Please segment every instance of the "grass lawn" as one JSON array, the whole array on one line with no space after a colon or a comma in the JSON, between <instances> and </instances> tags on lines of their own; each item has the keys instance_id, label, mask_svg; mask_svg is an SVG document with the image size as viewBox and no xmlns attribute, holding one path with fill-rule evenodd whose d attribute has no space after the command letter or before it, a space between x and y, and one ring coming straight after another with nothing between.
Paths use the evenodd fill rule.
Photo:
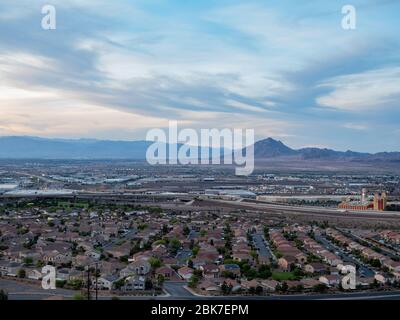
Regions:
<instances>
[{"instance_id":1,"label":"grass lawn","mask_svg":"<svg viewBox=\"0 0 400 320\"><path fill-rule=\"evenodd\" d=\"M277 281L291 280L295 280L295 277L293 273L291 272L273 272L272 274L272 278Z\"/></svg>"}]
</instances>

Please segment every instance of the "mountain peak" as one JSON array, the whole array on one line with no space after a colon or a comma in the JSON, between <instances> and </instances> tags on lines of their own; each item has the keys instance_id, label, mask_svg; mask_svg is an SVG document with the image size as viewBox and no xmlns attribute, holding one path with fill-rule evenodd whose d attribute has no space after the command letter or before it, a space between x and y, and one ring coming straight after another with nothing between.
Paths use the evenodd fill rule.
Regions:
<instances>
[{"instance_id":1,"label":"mountain peak","mask_svg":"<svg viewBox=\"0 0 400 320\"><path fill-rule=\"evenodd\" d=\"M266 157L270 157L287 156L296 154L296 151L290 148L281 142L281 141L273 139L274 138L269 137L269 138L258 141L255 144L255 157L262 158Z\"/></svg>"}]
</instances>

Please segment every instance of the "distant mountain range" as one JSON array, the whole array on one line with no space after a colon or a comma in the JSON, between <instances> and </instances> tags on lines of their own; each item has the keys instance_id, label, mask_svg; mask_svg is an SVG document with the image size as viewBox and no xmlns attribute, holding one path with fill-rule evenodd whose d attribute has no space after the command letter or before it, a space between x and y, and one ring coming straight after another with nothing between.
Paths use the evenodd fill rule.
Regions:
<instances>
[{"instance_id":1,"label":"distant mountain range","mask_svg":"<svg viewBox=\"0 0 400 320\"><path fill-rule=\"evenodd\" d=\"M151 142L143 141L114 141L87 139L70 140L66 139L49 139L25 136L7 136L5 137L0 137L0 158L17 159L109 159L144 159L147 149Z\"/></svg>"},{"instance_id":2,"label":"distant mountain range","mask_svg":"<svg viewBox=\"0 0 400 320\"><path fill-rule=\"evenodd\" d=\"M324 148L311 148L293 149L287 146L280 141L275 140L271 138L269 138L256 142L254 146L255 159L264 159L280 157L302 160L357 160L372 161L376 160L391 161L400 161L400 152L382 152L373 154L369 153L363 153L351 151L349 150L345 152Z\"/></svg>"},{"instance_id":3,"label":"distant mountain range","mask_svg":"<svg viewBox=\"0 0 400 320\"><path fill-rule=\"evenodd\" d=\"M5 159L133 159L138 160L145 159L146 150L153 142L143 141L117 141L86 139L52 139L24 136L8 136L4 137L0 137L0 158ZM299 160L355 160L372 161L376 160L391 161L400 161L400 152L384 152L373 154L350 151L342 152L329 149L313 148L292 149L280 141L269 138L256 142L254 150L256 159L266 159L284 157L288 159Z\"/></svg>"}]
</instances>

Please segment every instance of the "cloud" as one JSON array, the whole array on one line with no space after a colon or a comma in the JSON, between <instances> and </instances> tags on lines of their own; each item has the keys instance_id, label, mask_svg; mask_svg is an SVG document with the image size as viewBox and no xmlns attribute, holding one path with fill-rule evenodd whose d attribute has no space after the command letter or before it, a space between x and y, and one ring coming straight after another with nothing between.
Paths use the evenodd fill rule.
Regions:
<instances>
[{"instance_id":1,"label":"cloud","mask_svg":"<svg viewBox=\"0 0 400 320\"><path fill-rule=\"evenodd\" d=\"M161 77L138 78L115 81L115 79L106 77L100 82L82 81L82 78L66 79L63 62L42 56L19 52L15 54L5 53L0 55L0 128L0 135L32 135L58 137L92 137L112 139L135 139L144 137L148 128L167 127L168 119L178 119L180 126L197 129L208 128L254 128L260 137L271 136L280 137L288 135L288 128L292 127L288 122L271 118L253 116L254 113L266 112L263 107L273 104L268 101L264 104L252 102L234 95L220 94L220 89L214 89L213 78L209 79L206 87L204 76L198 76L190 80ZM71 75L79 75L70 69ZM227 75L225 83L230 79ZM218 107L213 106L213 100Z\"/></svg>"},{"instance_id":2,"label":"cloud","mask_svg":"<svg viewBox=\"0 0 400 320\"><path fill-rule=\"evenodd\" d=\"M46 32L40 28L41 8L45 1L38 0L4 1L0 5L0 29L0 107L9 124L3 120L0 134L17 133L41 135L109 137L143 138L145 126L164 126L169 119L176 119L184 125L200 128L207 126L219 128L245 125L256 129L259 136L289 137L294 144L324 144L322 136L329 130L333 135L347 125L345 143L356 141L355 134L364 126L370 128L375 118L368 118L364 111L389 110L387 115L379 115L381 123L386 124L397 116L394 107L397 98L398 73L390 74L388 65L398 67L400 44L397 36L388 30L397 25L391 14L397 11L392 7L382 12L384 6L359 7L360 25L356 32L345 32L340 28L341 12L337 2L321 5L309 0L298 6L287 0L272 1L267 5L261 1L204 1L194 2L137 0L97 1L95 7L92 0L52 1L57 10L57 31ZM349 120L344 113L336 110L358 112L359 119ZM385 21L375 20L376 16L385 17Z\"/></svg>"},{"instance_id":3,"label":"cloud","mask_svg":"<svg viewBox=\"0 0 400 320\"><path fill-rule=\"evenodd\" d=\"M364 124L354 123L347 123L343 124L343 127L348 129L355 130L361 130L359 131L367 130L368 128L368 126Z\"/></svg>"},{"instance_id":4,"label":"cloud","mask_svg":"<svg viewBox=\"0 0 400 320\"><path fill-rule=\"evenodd\" d=\"M324 88L328 88L332 91L316 99L317 103L321 106L333 108L344 111L358 112L359 111L378 111L387 108L398 106L398 102L400 98L400 67L389 67L385 68L367 71L360 73L341 76L326 80L318 86Z\"/></svg>"}]
</instances>

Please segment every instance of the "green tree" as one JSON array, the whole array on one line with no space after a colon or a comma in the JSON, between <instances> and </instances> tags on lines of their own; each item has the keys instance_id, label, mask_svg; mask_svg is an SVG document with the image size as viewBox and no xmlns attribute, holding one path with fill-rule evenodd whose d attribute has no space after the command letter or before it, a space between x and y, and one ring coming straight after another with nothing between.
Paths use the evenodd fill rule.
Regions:
<instances>
[{"instance_id":1,"label":"green tree","mask_svg":"<svg viewBox=\"0 0 400 320\"><path fill-rule=\"evenodd\" d=\"M193 288L197 288L196 287L199 281L199 277L197 275L193 274L190 279L189 283L189 287Z\"/></svg>"},{"instance_id":2,"label":"green tree","mask_svg":"<svg viewBox=\"0 0 400 320\"><path fill-rule=\"evenodd\" d=\"M276 290L279 292L284 293L288 291L288 286L286 282L284 282L282 283L277 285Z\"/></svg>"},{"instance_id":3,"label":"green tree","mask_svg":"<svg viewBox=\"0 0 400 320\"><path fill-rule=\"evenodd\" d=\"M145 290L149 290L153 289L153 284L151 280L152 279L147 278L145 281Z\"/></svg>"},{"instance_id":4,"label":"green tree","mask_svg":"<svg viewBox=\"0 0 400 320\"><path fill-rule=\"evenodd\" d=\"M82 294L78 293L73 296L73 300L84 300L84 296Z\"/></svg>"},{"instance_id":5,"label":"green tree","mask_svg":"<svg viewBox=\"0 0 400 320\"><path fill-rule=\"evenodd\" d=\"M8 300L8 295L5 291L1 289L0 292L0 301L4 301Z\"/></svg>"},{"instance_id":6,"label":"green tree","mask_svg":"<svg viewBox=\"0 0 400 320\"><path fill-rule=\"evenodd\" d=\"M256 292L254 292L258 295L261 295L263 292L263 288L261 286L257 286L256 288Z\"/></svg>"},{"instance_id":7,"label":"green tree","mask_svg":"<svg viewBox=\"0 0 400 320\"><path fill-rule=\"evenodd\" d=\"M370 265L375 268L379 268L381 267L381 263L380 260L376 259L371 259L370 261Z\"/></svg>"},{"instance_id":8,"label":"green tree","mask_svg":"<svg viewBox=\"0 0 400 320\"><path fill-rule=\"evenodd\" d=\"M160 288L163 284L165 280L165 279L164 275L160 274L159 274L157 278L157 281L159 287L160 285Z\"/></svg>"},{"instance_id":9,"label":"green tree","mask_svg":"<svg viewBox=\"0 0 400 320\"><path fill-rule=\"evenodd\" d=\"M64 280L56 280L56 287L59 288L63 288L66 283L66 281Z\"/></svg>"},{"instance_id":10,"label":"green tree","mask_svg":"<svg viewBox=\"0 0 400 320\"><path fill-rule=\"evenodd\" d=\"M18 277L21 278L25 278L26 276L26 271L23 269L19 269L18 272Z\"/></svg>"},{"instance_id":11,"label":"green tree","mask_svg":"<svg viewBox=\"0 0 400 320\"><path fill-rule=\"evenodd\" d=\"M227 284L225 281L224 281L221 287L222 293L226 295L231 293L232 289L232 286Z\"/></svg>"},{"instance_id":12,"label":"green tree","mask_svg":"<svg viewBox=\"0 0 400 320\"><path fill-rule=\"evenodd\" d=\"M197 245L195 245L192 250L192 255L195 257L198 253L200 249L201 248Z\"/></svg>"},{"instance_id":13,"label":"green tree","mask_svg":"<svg viewBox=\"0 0 400 320\"><path fill-rule=\"evenodd\" d=\"M270 267L267 265L261 265L258 270L258 277L262 279L267 279L271 277L272 275L272 273Z\"/></svg>"},{"instance_id":14,"label":"green tree","mask_svg":"<svg viewBox=\"0 0 400 320\"><path fill-rule=\"evenodd\" d=\"M325 284L321 283L322 284L318 284L313 287L314 292L322 293L326 291L327 290L327 286Z\"/></svg>"},{"instance_id":15,"label":"green tree","mask_svg":"<svg viewBox=\"0 0 400 320\"><path fill-rule=\"evenodd\" d=\"M124 278L117 280L114 284L115 288L118 290L124 286L125 284L125 278Z\"/></svg>"},{"instance_id":16,"label":"green tree","mask_svg":"<svg viewBox=\"0 0 400 320\"><path fill-rule=\"evenodd\" d=\"M185 236L189 235L190 231L190 229L186 224L185 227L183 229L183 233Z\"/></svg>"},{"instance_id":17,"label":"green tree","mask_svg":"<svg viewBox=\"0 0 400 320\"><path fill-rule=\"evenodd\" d=\"M66 284L66 285L74 290L78 290L82 288L83 286L83 281L79 279L75 279L77 280L68 280Z\"/></svg>"},{"instance_id":18,"label":"green tree","mask_svg":"<svg viewBox=\"0 0 400 320\"><path fill-rule=\"evenodd\" d=\"M42 260L38 260L36 264L37 269L38 268L42 268L45 264Z\"/></svg>"},{"instance_id":19,"label":"green tree","mask_svg":"<svg viewBox=\"0 0 400 320\"><path fill-rule=\"evenodd\" d=\"M155 269L161 267L162 264L160 259L153 257L151 257L148 261L153 269Z\"/></svg>"},{"instance_id":20,"label":"green tree","mask_svg":"<svg viewBox=\"0 0 400 320\"><path fill-rule=\"evenodd\" d=\"M170 253L172 254L176 254L179 249L180 249L181 245L180 241L176 238L172 238L169 244Z\"/></svg>"}]
</instances>

